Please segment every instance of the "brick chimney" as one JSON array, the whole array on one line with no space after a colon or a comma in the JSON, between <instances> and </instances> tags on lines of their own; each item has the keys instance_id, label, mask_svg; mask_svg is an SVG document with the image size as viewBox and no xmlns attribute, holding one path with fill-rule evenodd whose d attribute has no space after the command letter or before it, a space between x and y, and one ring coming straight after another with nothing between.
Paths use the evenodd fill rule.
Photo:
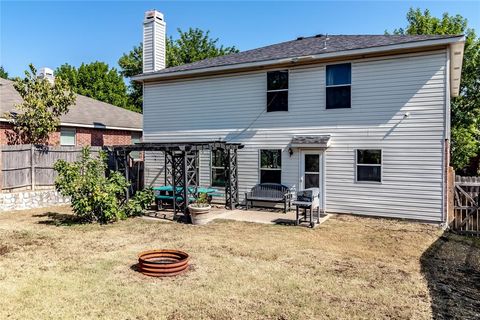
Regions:
<instances>
[{"instance_id":1,"label":"brick chimney","mask_svg":"<svg viewBox=\"0 0 480 320\"><path fill-rule=\"evenodd\" d=\"M163 14L161 12L154 10L145 11L145 16L143 24L143 73L154 72L164 69L166 65L166 56L165 51L166 43L166 25Z\"/></svg>"}]
</instances>

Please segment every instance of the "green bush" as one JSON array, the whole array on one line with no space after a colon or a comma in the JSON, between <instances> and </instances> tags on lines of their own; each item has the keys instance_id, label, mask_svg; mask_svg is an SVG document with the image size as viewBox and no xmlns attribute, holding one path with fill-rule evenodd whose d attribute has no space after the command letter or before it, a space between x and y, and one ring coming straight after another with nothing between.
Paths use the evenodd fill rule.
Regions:
<instances>
[{"instance_id":1,"label":"green bush","mask_svg":"<svg viewBox=\"0 0 480 320\"><path fill-rule=\"evenodd\" d=\"M129 216L141 214L143 211L154 199L153 191L149 189L142 191L138 191L132 199L126 204L122 199L126 189L129 185L124 176L117 172L113 172L107 176L105 174L107 168L106 163L107 154L102 151L97 158L91 156L90 149L87 147L82 150L82 155L80 160L75 162L67 162L61 159L55 163L54 168L58 174L55 183L56 188L62 195L71 197L72 208L75 214L81 218L88 221L95 221L103 223L124 219Z\"/></svg>"},{"instance_id":2,"label":"green bush","mask_svg":"<svg viewBox=\"0 0 480 320\"><path fill-rule=\"evenodd\" d=\"M153 189L149 188L141 191L137 191L132 199L129 200L126 207L126 212L127 216L141 215L144 211L155 199Z\"/></svg>"}]
</instances>

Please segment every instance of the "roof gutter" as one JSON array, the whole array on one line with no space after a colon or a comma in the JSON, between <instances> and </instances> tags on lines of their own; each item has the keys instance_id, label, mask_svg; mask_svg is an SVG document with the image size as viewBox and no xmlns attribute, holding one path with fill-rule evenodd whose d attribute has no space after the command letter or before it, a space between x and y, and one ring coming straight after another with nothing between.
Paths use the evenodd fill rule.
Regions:
<instances>
[{"instance_id":1,"label":"roof gutter","mask_svg":"<svg viewBox=\"0 0 480 320\"><path fill-rule=\"evenodd\" d=\"M227 65L223 66L202 68L191 70L180 71L168 73L162 72L142 74L132 77L133 80L141 82L152 80L166 80L171 78L182 77L186 78L213 73L233 71L240 71L241 69L273 66L281 64L303 62L307 60L312 62L326 59L357 55L371 54L376 53L395 50L401 50L443 45L449 45L461 43L463 47L465 36L452 36L451 38L437 39L433 40L419 41L400 44L382 46L369 48L348 50L337 52L317 54L313 55L279 59L253 62ZM463 57L463 49L462 54Z\"/></svg>"},{"instance_id":2,"label":"roof gutter","mask_svg":"<svg viewBox=\"0 0 480 320\"><path fill-rule=\"evenodd\" d=\"M102 129L115 130L134 131L138 131L140 132L144 130L141 128L118 127L114 126L109 126L97 124L87 124L69 123L65 123L63 122L59 125L67 127L80 127L87 128Z\"/></svg>"}]
</instances>

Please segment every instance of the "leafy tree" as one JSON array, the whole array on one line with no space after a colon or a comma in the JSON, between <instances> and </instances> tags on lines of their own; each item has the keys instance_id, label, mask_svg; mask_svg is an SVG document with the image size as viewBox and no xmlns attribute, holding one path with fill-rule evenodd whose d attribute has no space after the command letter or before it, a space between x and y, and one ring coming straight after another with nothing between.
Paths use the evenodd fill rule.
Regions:
<instances>
[{"instance_id":1,"label":"leafy tree","mask_svg":"<svg viewBox=\"0 0 480 320\"><path fill-rule=\"evenodd\" d=\"M171 37L166 39L166 67L172 67L205 59L229 54L239 52L234 46L230 47L226 47L218 44L219 38L214 39L210 37L209 32L196 28L190 28L185 32L178 28L179 38L175 40ZM142 73L142 58L143 56L142 45L141 42L138 46L134 46L132 50L121 57L118 62L121 69L120 73L125 77L129 78L135 75ZM142 85L133 81L130 81L129 91L130 101L138 108L142 108Z\"/></svg>"},{"instance_id":2,"label":"leafy tree","mask_svg":"<svg viewBox=\"0 0 480 320\"><path fill-rule=\"evenodd\" d=\"M14 84L15 89L18 91L23 100L21 104L14 106L19 112L17 115L9 114L4 115L14 122L13 132L9 137L9 143L15 144L20 143L46 144L51 133L55 132L60 124L60 117L68 112L69 106L75 103L76 96L70 88L67 82L59 78L55 80L53 86L47 79L40 79L36 77L36 68L30 63L30 72L25 71L25 79L16 78Z\"/></svg>"},{"instance_id":3,"label":"leafy tree","mask_svg":"<svg viewBox=\"0 0 480 320\"><path fill-rule=\"evenodd\" d=\"M118 63L121 69L120 72L124 77L129 78L142 73L143 56L142 43L138 46L134 46L130 52L125 54L119 59ZM128 91L130 103L138 109L142 111L143 97L143 88L142 84L131 80L129 86Z\"/></svg>"},{"instance_id":4,"label":"leafy tree","mask_svg":"<svg viewBox=\"0 0 480 320\"><path fill-rule=\"evenodd\" d=\"M209 31L204 32L203 30L196 28L189 28L189 31L184 32L178 28L179 38L175 40L171 37L168 39L167 44L166 56L167 60L167 67L173 67L205 59L229 54L239 52L234 46L230 47L225 47L222 45L218 45L219 38L214 39L210 38Z\"/></svg>"},{"instance_id":5,"label":"leafy tree","mask_svg":"<svg viewBox=\"0 0 480 320\"><path fill-rule=\"evenodd\" d=\"M70 65L67 62L59 67L54 72L56 77L59 77L67 81L71 87L71 88L77 92L78 80L78 71L75 67Z\"/></svg>"},{"instance_id":6,"label":"leafy tree","mask_svg":"<svg viewBox=\"0 0 480 320\"><path fill-rule=\"evenodd\" d=\"M436 34L442 35L449 34L465 34L466 38L459 97L453 98L451 102L452 116L451 115L452 127L452 164L456 170L461 170L472 161L473 157L478 159L479 150L480 122L479 118L480 114L480 39L476 37L475 30L467 27L467 20L460 15L451 16L447 13L443 14L442 18L432 17L428 9L423 12L419 9L415 9L411 8L407 14L408 26L404 29L400 28L393 31L396 34L407 34L411 35ZM479 169L477 163L476 170ZM472 172L473 175L478 172Z\"/></svg>"},{"instance_id":7,"label":"leafy tree","mask_svg":"<svg viewBox=\"0 0 480 320\"><path fill-rule=\"evenodd\" d=\"M128 109L134 109L130 103L127 91L127 87L124 82L122 77L115 68L109 68L108 64L97 61L88 64L82 63L78 69L66 63L55 70L55 75L68 81L70 85L76 93L93 98L97 100L112 104L116 106Z\"/></svg>"},{"instance_id":8,"label":"leafy tree","mask_svg":"<svg viewBox=\"0 0 480 320\"><path fill-rule=\"evenodd\" d=\"M0 66L0 78L6 79L10 78L9 77L7 70L6 72L3 66Z\"/></svg>"},{"instance_id":9,"label":"leafy tree","mask_svg":"<svg viewBox=\"0 0 480 320\"><path fill-rule=\"evenodd\" d=\"M460 164L463 166L467 165L471 160L478 152L478 129L472 123L471 127L458 126L452 127L451 136L452 134L451 152L454 158L452 156L452 163L454 160L454 164ZM475 172L472 174L476 174Z\"/></svg>"},{"instance_id":10,"label":"leafy tree","mask_svg":"<svg viewBox=\"0 0 480 320\"><path fill-rule=\"evenodd\" d=\"M105 174L107 169L107 156L105 152L100 152L99 157L93 157L88 146L82 150L82 156L80 160L75 162L68 162L63 160L59 160L55 163L54 168L58 174L55 183L56 188L62 195L71 197L72 208L75 214L80 218L87 221L105 223L121 219L125 219L129 216L141 214L146 207L151 204L154 199L153 191L149 189L142 191L138 191L132 199L126 203L121 199L124 194L125 190L129 185L125 178L118 172L112 172L108 175Z\"/></svg>"}]
</instances>

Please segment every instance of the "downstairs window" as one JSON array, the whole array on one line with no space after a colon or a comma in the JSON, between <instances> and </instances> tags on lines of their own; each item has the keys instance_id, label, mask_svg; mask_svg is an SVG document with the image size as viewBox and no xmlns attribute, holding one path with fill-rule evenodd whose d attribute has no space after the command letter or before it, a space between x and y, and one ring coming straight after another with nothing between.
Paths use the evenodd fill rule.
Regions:
<instances>
[{"instance_id":1,"label":"downstairs window","mask_svg":"<svg viewBox=\"0 0 480 320\"><path fill-rule=\"evenodd\" d=\"M276 183L281 184L281 149L276 149L272 150L270 149L268 150L260 150L260 183Z\"/></svg>"},{"instance_id":2,"label":"downstairs window","mask_svg":"<svg viewBox=\"0 0 480 320\"><path fill-rule=\"evenodd\" d=\"M225 157L225 153L223 149L218 149L211 152L211 186L216 187L225 187L226 176L225 171L225 163L226 165Z\"/></svg>"},{"instance_id":3,"label":"downstairs window","mask_svg":"<svg viewBox=\"0 0 480 320\"><path fill-rule=\"evenodd\" d=\"M356 152L356 181L361 182L382 182L382 150L376 149L357 149Z\"/></svg>"}]
</instances>

